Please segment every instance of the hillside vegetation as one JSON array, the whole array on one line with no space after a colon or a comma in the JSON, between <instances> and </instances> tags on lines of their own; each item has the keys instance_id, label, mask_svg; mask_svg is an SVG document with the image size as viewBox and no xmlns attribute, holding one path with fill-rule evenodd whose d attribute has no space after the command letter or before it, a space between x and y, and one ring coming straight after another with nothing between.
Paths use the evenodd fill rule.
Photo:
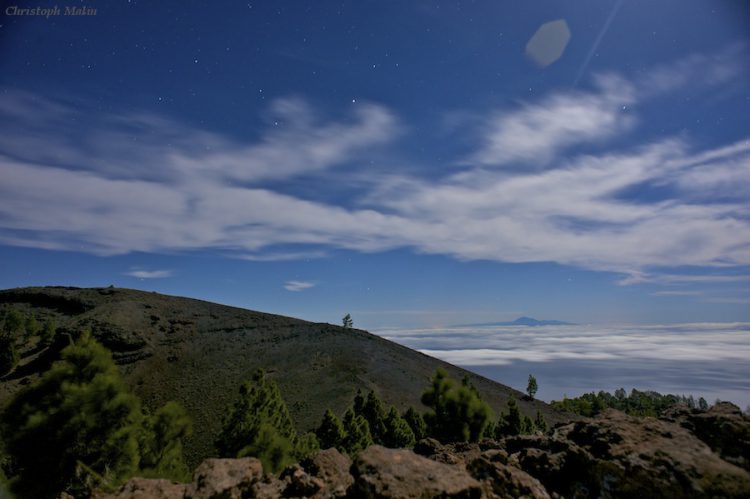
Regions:
<instances>
[{"instance_id":1,"label":"hillside vegetation","mask_svg":"<svg viewBox=\"0 0 750 499\"><path fill-rule=\"evenodd\" d=\"M454 379L466 378L497 414L502 412L511 397L517 399L523 413L533 415L538 412L552 424L568 419L565 414L539 401L526 399L520 392L361 330L279 316L191 299L127 289L39 287L0 291L0 311L12 306L39 324L55 323L53 339L19 333L16 339L18 362L14 369L0 380L0 406L4 406L21 387L37 380L70 341L86 329L112 353L128 387L140 398L147 409L154 411L173 399L185 408L196 429L193 437L185 441L187 462L193 466L213 453L213 440L220 430L224 409L235 400L238 387L261 368L278 384L299 432L303 434L318 427L327 408L343 415L359 389L376 392L384 402L402 411L410 406L421 407L420 396L438 368L443 368Z\"/></svg>"}]
</instances>

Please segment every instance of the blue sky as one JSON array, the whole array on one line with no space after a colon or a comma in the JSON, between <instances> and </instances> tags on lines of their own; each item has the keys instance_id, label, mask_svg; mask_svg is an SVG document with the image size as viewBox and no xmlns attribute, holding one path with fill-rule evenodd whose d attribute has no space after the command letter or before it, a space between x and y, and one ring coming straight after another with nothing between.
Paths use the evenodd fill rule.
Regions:
<instances>
[{"instance_id":1,"label":"blue sky","mask_svg":"<svg viewBox=\"0 0 750 499\"><path fill-rule=\"evenodd\" d=\"M199 298L318 321L336 322L349 311L358 327L439 327L459 323L510 320L522 314L582 323L750 321L750 39L750 9L743 1L599 1L537 2L211 2L94 2L95 16L20 16L6 9L0 19L0 288L48 284L131 287ZM540 41L562 50L559 58L544 66L534 61L534 35L541 26L560 20L571 36ZM21 8L84 5L71 1L16 3Z\"/></svg>"}]
</instances>

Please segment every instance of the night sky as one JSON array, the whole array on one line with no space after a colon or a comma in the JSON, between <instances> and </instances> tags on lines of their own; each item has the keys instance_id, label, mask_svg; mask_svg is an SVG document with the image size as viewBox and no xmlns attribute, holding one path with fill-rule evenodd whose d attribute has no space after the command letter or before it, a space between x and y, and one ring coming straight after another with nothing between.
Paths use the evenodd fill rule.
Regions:
<instances>
[{"instance_id":1,"label":"night sky","mask_svg":"<svg viewBox=\"0 0 750 499\"><path fill-rule=\"evenodd\" d=\"M0 288L35 285L116 286L153 290L336 324L350 312L357 327L437 327L464 323L511 320L520 315L582 323L750 322L750 7L745 1L624 0L518 1L293 1L235 2L60 1L3 2L0 31ZM56 6L61 14L46 17L21 10ZM65 15L66 6L96 9L91 15ZM561 54L555 60L540 62L537 47Z\"/></svg>"}]
</instances>

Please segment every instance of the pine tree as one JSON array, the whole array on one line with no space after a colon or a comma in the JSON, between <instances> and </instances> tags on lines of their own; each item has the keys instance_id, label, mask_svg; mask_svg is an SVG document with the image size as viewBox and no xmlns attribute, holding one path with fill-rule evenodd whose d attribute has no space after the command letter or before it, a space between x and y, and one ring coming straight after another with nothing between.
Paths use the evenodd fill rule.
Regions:
<instances>
[{"instance_id":1,"label":"pine tree","mask_svg":"<svg viewBox=\"0 0 750 499\"><path fill-rule=\"evenodd\" d=\"M255 456L263 461L265 472L275 472L285 465L292 463L295 452L294 445L296 438L293 422L276 384L267 378L263 370L257 370L252 380L240 386L240 397L227 411L222 430L216 442L216 447L221 457ZM266 449L264 445L271 446Z\"/></svg>"},{"instance_id":2,"label":"pine tree","mask_svg":"<svg viewBox=\"0 0 750 499\"><path fill-rule=\"evenodd\" d=\"M707 411L709 407L707 401L702 397L700 397L698 403L698 408L702 411Z\"/></svg>"},{"instance_id":3,"label":"pine tree","mask_svg":"<svg viewBox=\"0 0 750 499\"><path fill-rule=\"evenodd\" d=\"M40 325L36 319L32 314L26 317L24 326L25 334L25 338L30 338L38 334L40 330Z\"/></svg>"},{"instance_id":4,"label":"pine tree","mask_svg":"<svg viewBox=\"0 0 750 499\"><path fill-rule=\"evenodd\" d=\"M422 403L431 408L432 412L425 414L424 418L428 428L428 433L442 442L455 442L478 441L482 436L486 427L493 416L490 408L481 398L476 388L471 385L466 377L459 386L449 378L446 371L439 368L432 380L432 384L422 395Z\"/></svg>"},{"instance_id":5,"label":"pine tree","mask_svg":"<svg viewBox=\"0 0 750 499\"><path fill-rule=\"evenodd\" d=\"M192 423L184 408L174 401L169 401L151 416L146 416L144 420L141 444L141 461L140 466L143 470L146 477L154 477L167 478L177 481L187 481L190 477L190 472L184 460L183 445L184 439L192 435Z\"/></svg>"},{"instance_id":6,"label":"pine tree","mask_svg":"<svg viewBox=\"0 0 750 499\"><path fill-rule=\"evenodd\" d=\"M507 402L508 410L508 414L501 414L496 427L496 438L501 438L504 436L508 436L521 434L524 428L524 423L523 418L515 398L511 397Z\"/></svg>"},{"instance_id":7,"label":"pine tree","mask_svg":"<svg viewBox=\"0 0 750 499\"><path fill-rule=\"evenodd\" d=\"M49 320L44 323L41 335L41 341L43 345L48 345L52 343L54 339L56 333L56 329L54 321Z\"/></svg>"},{"instance_id":8,"label":"pine tree","mask_svg":"<svg viewBox=\"0 0 750 499\"><path fill-rule=\"evenodd\" d=\"M254 438L238 452L236 457L256 457L262 462L264 473L276 473L295 461L295 450L294 445L291 439L281 434L278 429L266 421L261 421L257 427Z\"/></svg>"},{"instance_id":9,"label":"pine tree","mask_svg":"<svg viewBox=\"0 0 750 499\"><path fill-rule=\"evenodd\" d=\"M363 414L365 402L365 398L362 392L358 387L353 403L353 409L355 414L359 415Z\"/></svg>"},{"instance_id":10,"label":"pine tree","mask_svg":"<svg viewBox=\"0 0 750 499\"><path fill-rule=\"evenodd\" d=\"M351 315L347 313L344 317L343 316L342 323L344 328L352 328L353 326L353 321Z\"/></svg>"},{"instance_id":11,"label":"pine tree","mask_svg":"<svg viewBox=\"0 0 750 499\"><path fill-rule=\"evenodd\" d=\"M528 416L524 415L522 417L521 434L533 434L535 431L535 426L533 421Z\"/></svg>"},{"instance_id":12,"label":"pine tree","mask_svg":"<svg viewBox=\"0 0 750 499\"><path fill-rule=\"evenodd\" d=\"M325 449L332 448L336 448L345 452L345 447L346 433L343 425L336 415L334 414L332 410L328 409L325 414L321 423L316 432L321 448Z\"/></svg>"},{"instance_id":13,"label":"pine tree","mask_svg":"<svg viewBox=\"0 0 750 499\"><path fill-rule=\"evenodd\" d=\"M535 396L538 389L537 381L535 377L533 375L529 374L527 388L527 393L529 397L529 398L534 399Z\"/></svg>"},{"instance_id":14,"label":"pine tree","mask_svg":"<svg viewBox=\"0 0 750 499\"><path fill-rule=\"evenodd\" d=\"M81 470L88 479L99 476L109 484L116 484L133 474L137 468L139 457L138 443L142 416L138 399L129 393L108 351L94 340L88 332L84 332L77 341L61 351L61 358L42 377L38 384L20 393L11 403L5 414L3 429L9 452L13 456L18 467L14 489L20 497L52 497L64 490L75 492L86 489L88 484L82 483Z\"/></svg>"},{"instance_id":15,"label":"pine tree","mask_svg":"<svg viewBox=\"0 0 750 499\"><path fill-rule=\"evenodd\" d=\"M537 410L535 421L535 426L537 430L543 433L547 433L549 427L547 422L540 410Z\"/></svg>"},{"instance_id":16,"label":"pine tree","mask_svg":"<svg viewBox=\"0 0 750 499\"><path fill-rule=\"evenodd\" d=\"M374 391L370 391L363 406L360 415L367 420L369 429L373 442L381 445L385 445L385 435L387 430L385 420L386 415L384 406L382 402Z\"/></svg>"},{"instance_id":17,"label":"pine tree","mask_svg":"<svg viewBox=\"0 0 750 499\"><path fill-rule=\"evenodd\" d=\"M410 427L414 435L416 441L419 441L427 436L427 427L423 417L413 407L409 407L402 417Z\"/></svg>"},{"instance_id":18,"label":"pine tree","mask_svg":"<svg viewBox=\"0 0 750 499\"><path fill-rule=\"evenodd\" d=\"M412 447L415 442L415 436L409 425L399 414L395 407L392 406L385 418L385 432L382 444L391 448L405 448Z\"/></svg>"},{"instance_id":19,"label":"pine tree","mask_svg":"<svg viewBox=\"0 0 750 499\"><path fill-rule=\"evenodd\" d=\"M354 456L374 443L369 428L367 420L362 415L355 415L351 408L345 414L343 420L344 429L346 434L345 443L344 447L346 451L350 456Z\"/></svg>"},{"instance_id":20,"label":"pine tree","mask_svg":"<svg viewBox=\"0 0 750 499\"><path fill-rule=\"evenodd\" d=\"M0 376L3 376L13 370L17 364L19 359L15 343L15 339L13 335L4 331L0 333Z\"/></svg>"},{"instance_id":21,"label":"pine tree","mask_svg":"<svg viewBox=\"0 0 750 499\"><path fill-rule=\"evenodd\" d=\"M23 316L15 307L11 306L6 310L4 319L3 330L13 336L21 332L24 322Z\"/></svg>"},{"instance_id":22,"label":"pine tree","mask_svg":"<svg viewBox=\"0 0 750 499\"><path fill-rule=\"evenodd\" d=\"M296 462L304 459L321 449L316 435L312 432L308 432L303 435L298 435L294 441L294 456Z\"/></svg>"}]
</instances>

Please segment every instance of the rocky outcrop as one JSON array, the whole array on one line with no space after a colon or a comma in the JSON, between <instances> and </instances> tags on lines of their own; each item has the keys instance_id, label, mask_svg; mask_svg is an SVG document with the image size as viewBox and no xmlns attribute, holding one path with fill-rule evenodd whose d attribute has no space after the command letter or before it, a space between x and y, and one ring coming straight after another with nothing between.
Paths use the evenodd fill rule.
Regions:
<instances>
[{"instance_id":1,"label":"rocky outcrop","mask_svg":"<svg viewBox=\"0 0 750 499\"><path fill-rule=\"evenodd\" d=\"M95 496L122 499L162 497L167 498L344 498L525 498L574 497L579 498L644 497L750 497L750 472L741 467L747 463L747 418L731 405L721 404L706 413L676 408L660 419L631 417L612 409L595 418L580 420L557 426L551 434L508 437L502 440L444 445L433 439L423 439L411 450L371 446L353 460L334 449L323 450L275 475L263 475L261 463L254 458L205 460L196 470L192 484L178 484L163 480L132 479L115 494Z\"/></svg>"},{"instance_id":2,"label":"rocky outcrop","mask_svg":"<svg viewBox=\"0 0 750 499\"><path fill-rule=\"evenodd\" d=\"M691 409L683 405L673 407L662 415L662 419L675 422L692 433L706 444L723 459L750 471L750 418L742 413L738 407L728 402L719 402L706 411Z\"/></svg>"},{"instance_id":3,"label":"rocky outcrop","mask_svg":"<svg viewBox=\"0 0 750 499\"><path fill-rule=\"evenodd\" d=\"M481 484L469 475L465 469L431 460L404 449L389 449L375 445L363 451L352 466L352 472L354 483L349 492L350 497L360 497L364 499L406 498L423 497L427 498L438 497L443 498L480 499L483 494Z\"/></svg>"},{"instance_id":4,"label":"rocky outcrop","mask_svg":"<svg viewBox=\"0 0 750 499\"><path fill-rule=\"evenodd\" d=\"M261 462L254 458L240 458L238 459L208 459L203 461L194 472L194 483L187 488L185 496L191 499L210 499L214 498L231 499L240 499L246 496L252 491L252 487L263 478L263 470Z\"/></svg>"},{"instance_id":5,"label":"rocky outcrop","mask_svg":"<svg viewBox=\"0 0 750 499\"><path fill-rule=\"evenodd\" d=\"M674 423L653 418L634 418L612 409L594 419L579 421L558 427L551 437L517 437L506 439L500 444L510 453L509 460L542 482L548 491L566 496L601 497L643 496L654 497L750 497L750 474L745 470L720 458L711 448L686 429Z\"/></svg>"},{"instance_id":6,"label":"rocky outcrop","mask_svg":"<svg viewBox=\"0 0 750 499\"><path fill-rule=\"evenodd\" d=\"M174 499L182 499L186 497L186 493L189 486L186 484L175 483L168 480L160 479L153 479L133 478L126 483L115 495L111 495L100 493L95 493L91 496L95 499L106 499L115 497L119 499L151 499L155 498ZM68 495L63 495L62 498L73 498Z\"/></svg>"}]
</instances>

